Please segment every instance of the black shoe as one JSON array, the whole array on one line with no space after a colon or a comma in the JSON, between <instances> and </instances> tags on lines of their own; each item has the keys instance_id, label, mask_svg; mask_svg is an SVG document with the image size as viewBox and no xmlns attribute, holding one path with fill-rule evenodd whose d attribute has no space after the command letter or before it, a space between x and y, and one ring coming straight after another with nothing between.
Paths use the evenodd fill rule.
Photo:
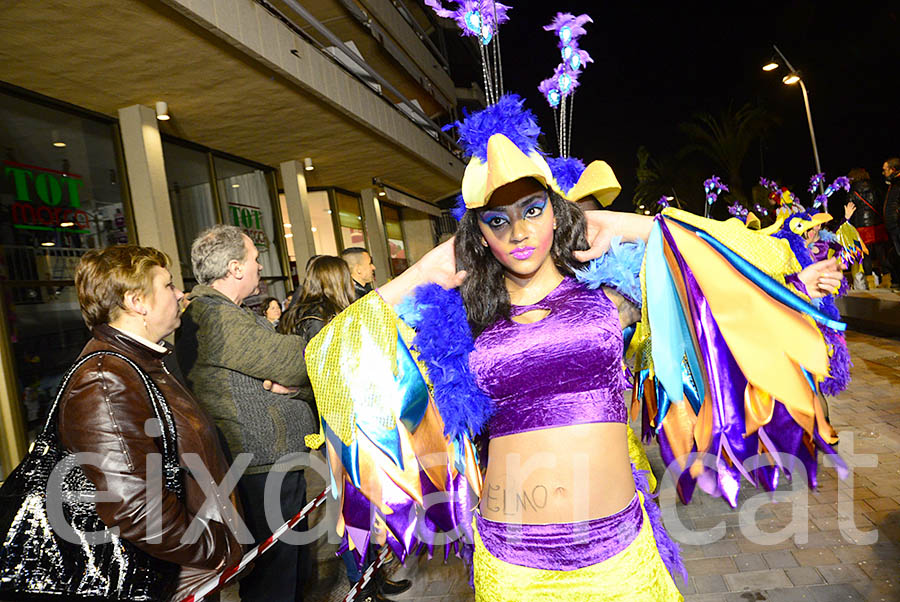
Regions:
<instances>
[{"instance_id":1,"label":"black shoe","mask_svg":"<svg viewBox=\"0 0 900 602\"><path fill-rule=\"evenodd\" d=\"M384 595L378 588L374 580L372 580L353 598L353 602L396 602L384 596Z\"/></svg>"},{"instance_id":2,"label":"black shoe","mask_svg":"<svg viewBox=\"0 0 900 602\"><path fill-rule=\"evenodd\" d=\"M394 595L402 593L408 590L412 585L410 579L404 579L397 581L393 581L387 578L382 578L377 591L381 594L390 595Z\"/></svg>"}]
</instances>

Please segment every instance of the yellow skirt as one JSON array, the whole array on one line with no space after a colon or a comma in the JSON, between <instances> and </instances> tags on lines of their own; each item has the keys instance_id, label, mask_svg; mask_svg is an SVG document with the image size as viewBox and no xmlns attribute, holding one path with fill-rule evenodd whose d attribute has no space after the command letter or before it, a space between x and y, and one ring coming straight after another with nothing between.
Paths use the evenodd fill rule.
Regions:
<instances>
[{"instance_id":1,"label":"yellow skirt","mask_svg":"<svg viewBox=\"0 0 900 602\"><path fill-rule=\"evenodd\" d=\"M587 601L656 602L684 601L659 554L650 521L644 508L644 496L638 492L642 507L643 521L638 535L624 550L602 562L573 570L543 570L511 564L496 558L488 551L475 526L474 578L476 602L522 602L526 601L579 602Z\"/></svg>"}]
</instances>

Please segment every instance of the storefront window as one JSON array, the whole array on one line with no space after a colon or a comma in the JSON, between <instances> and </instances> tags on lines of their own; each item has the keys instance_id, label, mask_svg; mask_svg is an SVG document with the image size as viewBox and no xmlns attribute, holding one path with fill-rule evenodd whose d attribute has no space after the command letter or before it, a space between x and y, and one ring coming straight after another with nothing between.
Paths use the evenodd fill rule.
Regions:
<instances>
[{"instance_id":1,"label":"storefront window","mask_svg":"<svg viewBox=\"0 0 900 602\"><path fill-rule=\"evenodd\" d=\"M218 223L217 213L210 183L210 174L208 153L166 140L162 144L165 163L166 176L181 267L185 287L188 291L196 282L193 275L190 257L190 248L195 237L202 231Z\"/></svg>"},{"instance_id":2,"label":"storefront window","mask_svg":"<svg viewBox=\"0 0 900 602\"><path fill-rule=\"evenodd\" d=\"M214 162L218 194L223 206L225 223L240 227L253 241L259 252L259 261L263 267L259 297L273 296L282 301L286 294L283 269L280 260L278 238L282 233L276 233L272 198L265 172L252 166L216 156ZM247 305L252 305L254 300L247 300Z\"/></svg>"},{"instance_id":3,"label":"storefront window","mask_svg":"<svg viewBox=\"0 0 900 602\"><path fill-rule=\"evenodd\" d=\"M335 233L329 194L327 190L317 190L308 192L308 201L310 213L312 235L315 244L316 254L338 256L338 250Z\"/></svg>"},{"instance_id":4,"label":"storefront window","mask_svg":"<svg viewBox=\"0 0 900 602\"><path fill-rule=\"evenodd\" d=\"M6 318L14 357L19 397L30 438L46 412L62 374L71 364L90 336L81 316L73 284L74 270L81 256L90 249L128 242L126 211L122 197L113 123L52 107L24 97L0 92L0 243L0 288L6 302Z\"/></svg>"},{"instance_id":5,"label":"storefront window","mask_svg":"<svg viewBox=\"0 0 900 602\"><path fill-rule=\"evenodd\" d=\"M366 247L364 231L364 225L359 197L336 190L334 192L335 201L339 214L339 222L343 249L354 247Z\"/></svg>"},{"instance_id":6,"label":"storefront window","mask_svg":"<svg viewBox=\"0 0 900 602\"><path fill-rule=\"evenodd\" d=\"M396 277L408 268L408 264L406 250L402 231L400 210L393 206L381 203L381 211L385 229L388 246L391 271L391 276Z\"/></svg>"}]
</instances>

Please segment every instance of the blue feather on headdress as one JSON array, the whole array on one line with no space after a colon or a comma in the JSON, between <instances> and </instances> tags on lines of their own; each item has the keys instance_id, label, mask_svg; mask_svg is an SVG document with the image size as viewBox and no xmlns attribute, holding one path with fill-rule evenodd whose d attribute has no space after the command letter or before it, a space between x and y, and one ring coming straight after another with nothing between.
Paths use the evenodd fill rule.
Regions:
<instances>
[{"instance_id":1,"label":"blue feather on headdress","mask_svg":"<svg viewBox=\"0 0 900 602\"><path fill-rule=\"evenodd\" d=\"M462 194L458 194L456 198L456 202L454 206L451 210L451 214L457 222L461 221L464 215L467 210Z\"/></svg>"},{"instance_id":2,"label":"blue feather on headdress","mask_svg":"<svg viewBox=\"0 0 900 602\"><path fill-rule=\"evenodd\" d=\"M556 181L564 192L568 193L577 182L586 168L582 161L573 157L548 158L547 162Z\"/></svg>"},{"instance_id":3,"label":"blue feather on headdress","mask_svg":"<svg viewBox=\"0 0 900 602\"><path fill-rule=\"evenodd\" d=\"M476 157L483 161L487 161L487 146L490 136L499 133L505 135L521 150L527 154L533 151L541 152L536 141L542 133L533 113L524 107L524 100L516 94L505 94L497 102L478 112L466 115L464 119L447 125L443 129L458 128L459 142L467 155Z\"/></svg>"}]
</instances>

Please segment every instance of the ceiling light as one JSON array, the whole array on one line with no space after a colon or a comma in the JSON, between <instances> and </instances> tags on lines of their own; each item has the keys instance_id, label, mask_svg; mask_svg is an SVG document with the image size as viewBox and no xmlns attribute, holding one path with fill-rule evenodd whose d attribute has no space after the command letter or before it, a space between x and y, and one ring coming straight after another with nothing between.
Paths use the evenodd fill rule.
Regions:
<instances>
[{"instance_id":1,"label":"ceiling light","mask_svg":"<svg viewBox=\"0 0 900 602\"><path fill-rule=\"evenodd\" d=\"M644 209L645 207L645 205L641 204L640 206L639 204L639 209Z\"/></svg>"},{"instance_id":2,"label":"ceiling light","mask_svg":"<svg viewBox=\"0 0 900 602\"><path fill-rule=\"evenodd\" d=\"M158 120L163 121L169 120L170 116L168 113L168 104L164 101L157 101L155 105L156 116Z\"/></svg>"},{"instance_id":3,"label":"ceiling light","mask_svg":"<svg viewBox=\"0 0 900 602\"><path fill-rule=\"evenodd\" d=\"M783 78L783 84L790 85L795 84L800 81L799 75L795 73L791 73Z\"/></svg>"},{"instance_id":4,"label":"ceiling light","mask_svg":"<svg viewBox=\"0 0 900 602\"><path fill-rule=\"evenodd\" d=\"M774 60L770 60L769 62L762 67L762 70L767 72L772 71L778 68L779 64Z\"/></svg>"},{"instance_id":5,"label":"ceiling light","mask_svg":"<svg viewBox=\"0 0 900 602\"><path fill-rule=\"evenodd\" d=\"M382 190L378 192L378 196L382 197L386 196L386 192L383 190Z\"/></svg>"},{"instance_id":6,"label":"ceiling light","mask_svg":"<svg viewBox=\"0 0 900 602\"><path fill-rule=\"evenodd\" d=\"M311 158L310 157L306 157L305 159L304 157L304 167L305 171L313 171L314 169L313 163Z\"/></svg>"},{"instance_id":7,"label":"ceiling light","mask_svg":"<svg viewBox=\"0 0 900 602\"><path fill-rule=\"evenodd\" d=\"M55 141L52 146L60 148L64 148L67 146L65 142L61 141Z\"/></svg>"},{"instance_id":8,"label":"ceiling light","mask_svg":"<svg viewBox=\"0 0 900 602\"><path fill-rule=\"evenodd\" d=\"M240 186L240 184L234 183L236 184L232 184L232 188L239 188Z\"/></svg>"},{"instance_id":9,"label":"ceiling light","mask_svg":"<svg viewBox=\"0 0 900 602\"><path fill-rule=\"evenodd\" d=\"M41 242L41 246L46 247L51 247L55 246L55 242L51 241L44 241L46 242Z\"/></svg>"},{"instance_id":10,"label":"ceiling light","mask_svg":"<svg viewBox=\"0 0 900 602\"><path fill-rule=\"evenodd\" d=\"M644 212L645 215L650 215L650 211L646 210Z\"/></svg>"},{"instance_id":11,"label":"ceiling light","mask_svg":"<svg viewBox=\"0 0 900 602\"><path fill-rule=\"evenodd\" d=\"M64 222L62 222L58 225L63 228L72 227L75 225L74 222L68 221Z\"/></svg>"},{"instance_id":12,"label":"ceiling light","mask_svg":"<svg viewBox=\"0 0 900 602\"><path fill-rule=\"evenodd\" d=\"M65 148L66 144L61 138L57 130L52 130L51 135L51 141L53 146L59 148Z\"/></svg>"}]
</instances>

